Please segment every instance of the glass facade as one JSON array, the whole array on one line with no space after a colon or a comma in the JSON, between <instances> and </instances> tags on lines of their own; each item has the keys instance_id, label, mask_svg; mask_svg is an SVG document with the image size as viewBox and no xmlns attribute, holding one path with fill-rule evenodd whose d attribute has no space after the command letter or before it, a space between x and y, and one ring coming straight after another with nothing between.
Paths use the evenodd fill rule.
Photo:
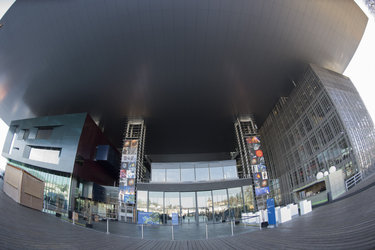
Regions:
<instances>
[{"instance_id":1,"label":"glass facade","mask_svg":"<svg viewBox=\"0 0 375 250\"><path fill-rule=\"evenodd\" d=\"M199 222L205 222L203 223L212 222L212 208L212 192L210 191L201 191L197 193L198 210Z\"/></svg>"},{"instance_id":2,"label":"glass facade","mask_svg":"<svg viewBox=\"0 0 375 250\"><path fill-rule=\"evenodd\" d=\"M161 224L164 223L164 219L166 218L163 218L164 210L164 201L163 196L164 196L163 192L151 192L151 191L147 193L149 193L148 204L148 212L152 212L160 214L159 221Z\"/></svg>"},{"instance_id":3,"label":"glass facade","mask_svg":"<svg viewBox=\"0 0 375 250\"><path fill-rule=\"evenodd\" d=\"M254 212L255 210L254 195L252 189L253 191L253 189L252 185L242 186L243 191L244 205L244 210L248 212Z\"/></svg>"},{"instance_id":4,"label":"glass facade","mask_svg":"<svg viewBox=\"0 0 375 250\"><path fill-rule=\"evenodd\" d=\"M223 174L223 168L221 167L211 167L210 170L210 180L220 180L224 179Z\"/></svg>"},{"instance_id":5,"label":"glass facade","mask_svg":"<svg viewBox=\"0 0 375 250\"><path fill-rule=\"evenodd\" d=\"M152 172L152 180L155 182L165 182L166 170L164 169L153 169Z\"/></svg>"},{"instance_id":6,"label":"glass facade","mask_svg":"<svg viewBox=\"0 0 375 250\"><path fill-rule=\"evenodd\" d=\"M165 211L167 222L168 224L172 224L172 214L175 213L180 217L180 201L179 192L166 192L164 193L165 197L165 203L164 201L165 208L164 212Z\"/></svg>"},{"instance_id":7,"label":"glass facade","mask_svg":"<svg viewBox=\"0 0 375 250\"><path fill-rule=\"evenodd\" d=\"M195 192L182 192L180 193L181 205L181 218L182 223L194 223L196 220L196 201Z\"/></svg>"},{"instance_id":8,"label":"glass facade","mask_svg":"<svg viewBox=\"0 0 375 250\"><path fill-rule=\"evenodd\" d=\"M229 214L230 218L239 218L241 217L241 213L244 212L244 208L243 197L241 187L237 187L235 188L230 188L228 189L229 205Z\"/></svg>"},{"instance_id":9,"label":"glass facade","mask_svg":"<svg viewBox=\"0 0 375 250\"><path fill-rule=\"evenodd\" d=\"M271 168L271 179L281 178L276 186L281 189L283 203L293 202L291 194L297 188L308 184L316 180L316 174L320 171L328 171L331 166L342 169L347 178L361 170L365 170L375 162L375 135L373 123L358 93L349 78L328 70L311 65L306 71L288 97L280 100L268 117L260 130L261 135L265 143L265 156L266 162Z\"/></svg>"},{"instance_id":10,"label":"glass facade","mask_svg":"<svg viewBox=\"0 0 375 250\"><path fill-rule=\"evenodd\" d=\"M209 171L208 164L200 164L200 166L195 169L196 173L196 181L208 181L210 179L209 176ZM207 165L207 167L203 167L206 165Z\"/></svg>"},{"instance_id":11,"label":"glass facade","mask_svg":"<svg viewBox=\"0 0 375 250\"><path fill-rule=\"evenodd\" d=\"M195 169L193 168L181 168L181 182L191 182L195 181Z\"/></svg>"},{"instance_id":12,"label":"glass facade","mask_svg":"<svg viewBox=\"0 0 375 250\"><path fill-rule=\"evenodd\" d=\"M215 190L214 189L213 194L214 214L215 222L225 222L228 216L228 197L226 188L221 190Z\"/></svg>"},{"instance_id":13,"label":"glass facade","mask_svg":"<svg viewBox=\"0 0 375 250\"><path fill-rule=\"evenodd\" d=\"M147 199L148 201L147 197L148 193L147 191L138 191L137 194L137 210L140 211L147 212Z\"/></svg>"},{"instance_id":14,"label":"glass facade","mask_svg":"<svg viewBox=\"0 0 375 250\"><path fill-rule=\"evenodd\" d=\"M234 179L238 179L236 161L234 160L228 160L226 161L198 162L180 163L155 163L152 165L151 176L151 182L157 183L161 183L165 182L169 183L190 182L208 181L212 181Z\"/></svg>"},{"instance_id":15,"label":"glass facade","mask_svg":"<svg viewBox=\"0 0 375 250\"><path fill-rule=\"evenodd\" d=\"M180 169L166 169L166 182L180 182Z\"/></svg>"},{"instance_id":16,"label":"glass facade","mask_svg":"<svg viewBox=\"0 0 375 250\"><path fill-rule=\"evenodd\" d=\"M208 191L186 192L161 192L137 190L137 210L147 212L159 213L159 224L171 224L172 216L173 213L177 213L179 218L179 223L183 224L194 223L218 223L225 222L231 219L236 219L241 218L243 212L254 212L254 200L252 185L246 185L246 186Z\"/></svg>"}]
</instances>

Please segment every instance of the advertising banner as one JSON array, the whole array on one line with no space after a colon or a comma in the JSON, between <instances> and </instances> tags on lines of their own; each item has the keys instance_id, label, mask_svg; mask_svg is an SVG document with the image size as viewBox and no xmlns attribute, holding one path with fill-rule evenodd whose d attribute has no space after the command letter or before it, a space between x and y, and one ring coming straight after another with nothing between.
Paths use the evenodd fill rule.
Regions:
<instances>
[{"instance_id":1,"label":"advertising banner","mask_svg":"<svg viewBox=\"0 0 375 250\"><path fill-rule=\"evenodd\" d=\"M179 224L178 221L178 214L176 213L172 213L172 225L178 225Z\"/></svg>"},{"instance_id":2,"label":"advertising banner","mask_svg":"<svg viewBox=\"0 0 375 250\"><path fill-rule=\"evenodd\" d=\"M261 142L258 136L250 136L252 137L247 137L246 140L248 147L250 157L251 169L253 176L255 191L256 196L264 195L265 194L269 194L270 192L268 184L268 176L263 154L263 152L261 149Z\"/></svg>"},{"instance_id":3,"label":"advertising banner","mask_svg":"<svg viewBox=\"0 0 375 250\"><path fill-rule=\"evenodd\" d=\"M159 215L158 213L146 212L138 211L138 224L159 224L160 218L159 220Z\"/></svg>"},{"instance_id":4,"label":"advertising banner","mask_svg":"<svg viewBox=\"0 0 375 250\"><path fill-rule=\"evenodd\" d=\"M273 198L269 198L271 199L267 199L267 206L268 220L268 224L271 225L276 225L276 221L275 208L275 203Z\"/></svg>"},{"instance_id":5,"label":"advertising banner","mask_svg":"<svg viewBox=\"0 0 375 250\"><path fill-rule=\"evenodd\" d=\"M129 204L135 204L135 186L136 170L137 158L138 140L125 140L122 153L121 162L121 167L119 177L119 201Z\"/></svg>"}]
</instances>

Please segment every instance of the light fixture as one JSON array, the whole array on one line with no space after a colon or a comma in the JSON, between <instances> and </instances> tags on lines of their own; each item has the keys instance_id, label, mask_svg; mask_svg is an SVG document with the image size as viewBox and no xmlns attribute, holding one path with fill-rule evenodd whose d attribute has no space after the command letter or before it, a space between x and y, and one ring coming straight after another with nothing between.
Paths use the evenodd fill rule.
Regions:
<instances>
[{"instance_id":1,"label":"light fixture","mask_svg":"<svg viewBox=\"0 0 375 250\"><path fill-rule=\"evenodd\" d=\"M334 173L336 171L336 167L335 166L331 166L329 169L329 173Z\"/></svg>"},{"instance_id":2,"label":"light fixture","mask_svg":"<svg viewBox=\"0 0 375 250\"><path fill-rule=\"evenodd\" d=\"M317 180L322 179L324 175L323 174L322 172L318 172L316 176L316 178Z\"/></svg>"}]
</instances>

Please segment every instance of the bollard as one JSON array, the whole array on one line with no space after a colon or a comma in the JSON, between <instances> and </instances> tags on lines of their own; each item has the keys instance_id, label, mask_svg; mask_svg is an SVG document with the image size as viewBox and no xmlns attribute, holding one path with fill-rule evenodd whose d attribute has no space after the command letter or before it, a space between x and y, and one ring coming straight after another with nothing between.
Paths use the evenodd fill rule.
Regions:
<instances>
[{"instance_id":1,"label":"bollard","mask_svg":"<svg viewBox=\"0 0 375 250\"><path fill-rule=\"evenodd\" d=\"M206 239L208 239L208 226L206 222Z\"/></svg>"},{"instance_id":2,"label":"bollard","mask_svg":"<svg viewBox=\"0 0 375 250\"><path fill-rule=\"evenodd\" d=\"M144 224L141 225L142 239L144 238Z\"/></svg>"},{"instance_id":3,"label":"bollard","mask_svg":"<svg viewBox=\"0 0 375 250\"><path fill-rule=\"evenodd\" d=\"M231 231L233 237L233 220L231 220Z\"/></svg>"},{"instance_id":4,"label":"bollard","mask_svg":"<svg viewBox=\"0 0 375 250\"><path fill-rule=\"evenodd\" d=\"M109 234L109 219L107 217L107 232L105 233Z\"/></svg>"},{"instance_id":5,"label":"bollard","mask_svg":"<svg viewBox=\"0 0 375 250\"><path fill-rule=\"evenodd\" d=\"M172 227L172 240L174 240L174 235L173 224Z\"/></svg>"},{"instance_id":6,"label":"bollard","mask_svg":"<svg viewBox=\"0 0 375 250\"><path fill-rule=\"evenodd\" d=\"M75 212L72 212L72 215L73 219L72 217L73 221L72 219L74 225L75 223Z\"/></svg>"}]
</instances>

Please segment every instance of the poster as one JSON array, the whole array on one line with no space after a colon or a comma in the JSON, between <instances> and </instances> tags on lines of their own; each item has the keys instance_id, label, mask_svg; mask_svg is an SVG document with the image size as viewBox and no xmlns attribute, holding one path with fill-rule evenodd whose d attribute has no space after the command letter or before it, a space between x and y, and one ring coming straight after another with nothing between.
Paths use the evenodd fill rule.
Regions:
<instances>
[{"instance_id":1,"label":"poster","mask_svg":"<svg viewBox=\"0 0 375 250\"><path fill-rule=\"evenodd\" d=\"M178 214L176 213L172 213L172 225L178 225L179 224L178 221Z\"/></svg>"},{"instance_id":2,"label":"poster","mask_svg":"<svg viewBox=\"0 0 375 250\"><path fill-rule=\"evenodd\" d=\"M122 152L121 163L121 167L119 177L119 201L129 204L135 204L135 186L136 170L137 156L138 144L138 140L125 140Z\"/></svg>"},{"instance_id":3,"label":"poster","mask_svg":"<svg viewBox=\"0 0 375 250\"><path fill-rule=\"evenodd\" d=\"M255 191L256 196L264 195L265 194L269 194L270 192L268 184L268 175L266 166L264 165L265 163L262 149L261 148L261 142L258 136L252 136L245 139L247 143L250 157L251 169L253 176Z\"/></svg>"},{"instance_id":4,"label":"poster","mask_svg":"<svg viewBox=\"0 0 375 250\"><path fill-rule=\"evenodd\" d=\"M138 211L138 224L159 224L160 218L158 213L148 212Z\"/></svg>"}]
</instances>

